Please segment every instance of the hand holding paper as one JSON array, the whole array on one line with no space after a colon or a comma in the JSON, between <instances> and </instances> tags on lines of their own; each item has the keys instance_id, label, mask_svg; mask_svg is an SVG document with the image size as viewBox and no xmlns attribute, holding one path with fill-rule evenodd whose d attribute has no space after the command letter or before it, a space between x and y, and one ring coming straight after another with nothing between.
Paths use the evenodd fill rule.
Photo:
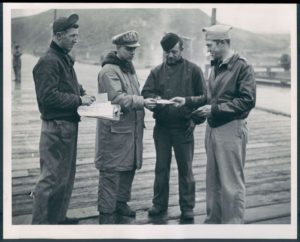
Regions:
<instances>
[{"instance_id":1,"label":"hand holding paper","mask_svg":"<svg viewBox=\"0 0 300 242\"><path fill-rule=\"evenodd\" d=\"M84 106L88 106L92 104L96 99L95 96L85 95L79 98L81 98L82 105Z\"/></svg>"},{"instance_id":2,"label":"hand holding paper","mask_svg":"<svg viewBox=\"0 0 300 242\"><path fill-rule=\"evenodd\" d=\"M211 105L207 105L203 106L194 111L193 112L192 114L197 116L198 117L209 117L211 114Z\"/></svg>"},{"instance_id":3,"label":"hand holding paper","mask_svg":"<svg viewBox=\"0 0 300 242\"><path fill-rule=\"evenodd\" d=\"M97 95L97 100L88 106L81 105L83 106L78 107L77 111L80 116L85 117L98 118L103 119L107 119L115 121L117 121L120 119L120 115L121 107L118 105L114 105L110 103L112 102L107 101L107 97L105 97L102 95ZM87 102L92 100L96 97L86 98Z\"/></svg>"},{"instance_id":4,"label":"hand holding paper","mask_svg":"<svg viewBox=\"0 0 300 242\"><path fill-rule=\"evenodd\" d=\"M175 97L170 100L170 101L174 102L174 106L177 107L181 107L185 105L185 98L183 97Z\"/></svg>"},{"instance_id":5,"label":"hand holding paper","mask_svg":"<svg viewBox=\"0 0 300 242\"><path fill-rule=\"evenodd\" d=\"M152 110L156 107L156 100L152 98L146 98L148 99L144 99L144 105L147 109Z\"/></svg>"}]
</instances>

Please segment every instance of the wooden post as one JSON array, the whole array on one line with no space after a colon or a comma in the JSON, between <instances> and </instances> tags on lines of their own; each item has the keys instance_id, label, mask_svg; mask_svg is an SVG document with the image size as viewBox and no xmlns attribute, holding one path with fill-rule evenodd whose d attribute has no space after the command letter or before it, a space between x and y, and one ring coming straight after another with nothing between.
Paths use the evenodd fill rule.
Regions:
<instances>
[{"instance_id":1,"label":"wooden post","mask_svg":"<svg viewBox=\"0 0 300 242\"><path fill-rule=\"evenodd\" d=\"M211 25L215 25L217 23L216 16L216 12L217 14L216 8L212 8L211 21ZM208 79L209 76L210 64L206 64L205 66L205 70L204 74L206 79Z\"/></svg>"},{"instance_id":2,"label":"wooden post","mask_svg":"<svg viewBox=\"0 0 300 242\"><path fill-rule=\"evenodd\" d=\"M192 59L193 50L192 49L192 39L188 37L181 36L182 41L183 39L183 43L184 51L182 53L183 58L190 60Z\"/></svg>"},{"instance_id":3,"label":"wooden post","mask_svg":"<svg viewBox=\"0 0 300 242\"><path fill-rule=\"evenodd\" d=\"M211 25L215 25L217 21L216 20L216 8L213 8L212 11L211 21Z\"/></svg>"},{"instance_id":4,"label":"wooden post","mask_svg":"<svg viewBox=\"0 0 300 242\"><path fill-rule=\"evenodd\" d=\"M54 9L54 17L53 22L56 20L57 16L57 11L58 10Z\"/></svg>"}]
</instances>

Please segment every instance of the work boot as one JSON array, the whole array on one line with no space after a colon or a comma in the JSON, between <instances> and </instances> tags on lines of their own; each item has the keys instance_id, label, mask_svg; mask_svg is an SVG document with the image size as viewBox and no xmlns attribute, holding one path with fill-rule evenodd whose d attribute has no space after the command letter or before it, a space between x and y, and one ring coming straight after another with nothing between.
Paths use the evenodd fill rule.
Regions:
<instances>
[{"instance_id":1,"label":"work boot","mask_svg":"<svg viewBox=\"0 0 300 242\"><path fill-rule=\"evenodd\" d=\"M162 214L168 209L160 206L154 205L148 210L148 215L151 216L157 216Z\"/></svg>"},{"instance_id":2,"label":"work boot","mask_svg":"<svg viewBox=\"0 0 300 242\"><path fill-rule=\"evenodd\" d=\"M64 224L68 225L69 223L69 225L74 224L78 224L79 223L79 219L77 218L71 218L67 217L62 221L58 222L58 224Z\"/></svg>"},{"instance_id":3,"label":"work boot","mask_svg":"<svg viewBox=\"0 0 300 242\"><path fill-rule=\"evenodd\" d=\"M115 224L115 214L111 213L100 213L99 216L99 224Z\"/></svg>"},{"instance_id":4,"label":"work boot","mask_svg":"<svg viewBox=\"0 0 300 242\"><path fill-rule=\"evenodd\" d=\"M193 220L194 218L194 213L192 209L188 210L183 210L181 213L181 219L184 220Z\"/></svg>"},{"instance_id":5,"label":"work boot","mask_svg":"<svg viewBox=\"0 0 300 242\"><path fill-rule=\"evenodd\" d=\"M129 207L126 202L117 202L116 211L119 214L123 216L134 217L136 216L136 212Z\"/></svg>"}]
</instances>

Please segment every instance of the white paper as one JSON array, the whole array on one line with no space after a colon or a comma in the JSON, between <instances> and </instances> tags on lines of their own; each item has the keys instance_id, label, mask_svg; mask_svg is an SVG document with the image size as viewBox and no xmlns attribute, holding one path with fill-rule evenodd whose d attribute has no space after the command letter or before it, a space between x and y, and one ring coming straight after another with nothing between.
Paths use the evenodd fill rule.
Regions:
<instances>
[{"instance_id":1,"label":"white paper","mask_svg":"<svg viewBox=\"0 0 300 242\"><path fill-rule=\"evenodd\" d=\"M160 99L155 102L158 104L165 104L166 105L175 104L175 102L173 101L162 99Z\"/></svg>"},{"instance_id":2,"label":"white paper","mask_svg":"<svg viewBox=\"0 0 300 242\"><path fill-rule=\"evenodd\" d=\"M77 111L80 116L83 117L99 118L113 120L118 121L120 117L120 106L118 105L113 105L109 102L103 102L95 101L95 102L90 105L91 106L80 106Z\"/></svg>"}]
</instances>

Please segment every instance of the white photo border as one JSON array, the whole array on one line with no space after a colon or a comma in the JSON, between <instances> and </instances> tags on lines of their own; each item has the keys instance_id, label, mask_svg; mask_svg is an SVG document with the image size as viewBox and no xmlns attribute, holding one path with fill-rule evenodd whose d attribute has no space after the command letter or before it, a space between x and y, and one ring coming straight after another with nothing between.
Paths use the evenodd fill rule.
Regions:
<instances>
[{"instance_id":1,"label":"white photo border","mask_svg":"<svg viewBox=\"0 0 300 242\"><path fill-rule=\"evenodd\" d=\"M44 238L55 239L106 239L110 238L129 239L174 239L223 238L272 239L290 239L297 238L297 101L297 59L297 4L289 4L293 10L295 18L291 27L291 84L291 139L292 143L291 148L291 224L285 225L218 225L100 225L83 225L77 226L49 225L12 225L12 198L11 193L12 189L11 156L11 91L11 13L12 9L69 9L114 8L198 8L205 5L217 8L219 4L153 4L127 3L119 4L109 3L91 3L3 3L3 115L3 146L3 211L4 215L3 226L3 239L10 239ZM242 4L243 8L247 4Z\"/></svg>"}]
</instances>

